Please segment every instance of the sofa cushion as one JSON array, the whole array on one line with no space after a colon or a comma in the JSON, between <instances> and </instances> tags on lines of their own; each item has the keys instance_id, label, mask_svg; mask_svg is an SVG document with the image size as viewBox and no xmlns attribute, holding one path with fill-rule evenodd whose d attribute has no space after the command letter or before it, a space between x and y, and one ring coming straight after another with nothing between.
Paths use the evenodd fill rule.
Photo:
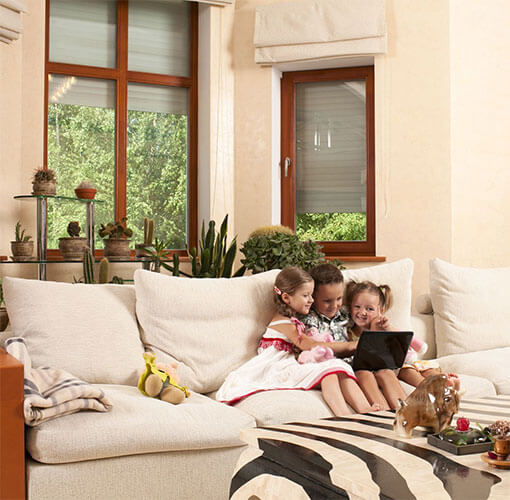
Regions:
<instances>
[{"instance_id":1,"label":"sofa cushion","mask_svg":"<svg viewBox=\"0 0 510 500\"><path fill-rule=\"evenodd\" d=\"M346 283L351 280L362 281L368 280L373 282L377 285L388 284L393 292L393 304L387 313L390 322L396 329L411 330L411 312L412 278L414 265L412 259L404 259L390 263L356 269L350 269L342 271Z\"/></svg>"},{"instance_id":2,"label":"sofa cushion","mask_svg":"<svg viewBox=\"0 0 510 500\"><path fill-rule=\"evenodd\" d=\"M253 418L239 410L217 402L205 396L194 393L181 404L175 405L143 396L136 387L113 385L100 385L114 405L109 413L81 412L48 421L27 430L27 448L32 458L40 462L49 463L64 463L146 453L217 448L240 446L239 434L241 429L254 426Z\"/></svg>"},{"instance_id":3,"label":"sofa cushion","mask_svg":"<svg viewBox=\"0 0 510 500\"><path fill-rule=\"evenodd\" d=\"M459 373L474 376L482 377L491 381L494 385L498 394L510 395L510 372L508 368L508 364L510 360L510 347L482 351L451 355L439 358L437 358L443 371Z\"/></svg>"},{"instance_id":4,"label":"sofa cushion","mask_svg":"<svg viewBox=\"0 0 510 500\"><path fill-rule=\"evenodd\" d=\"M437 355L441 357L453 354L486 350L510 346L510 309L508 305L510 274L510 268L490 269L477 269L456 266L435 258L430 263L430 289L435 321Z\"/></svg>"},{"instance_id":5,"label":"sofa cushion","mask_svg":"<svg viewBox=\"0 0 510 500\"><path fill-rule=\"evenodd\" d=\"M182 383L197 392L205 393L217 390L224 380L228 373L255 355L258 342L274 312L272 288L278 269L250 276L228 279L196 279L176 277L140 270L135 273L135 284L137 300L136 308L139 321L142 328L142 338L146 347L155 353L158 361L167 361L173 358L179 363L179 373Z\"/></svg>"},{"instance_id":6,"label":"sofa cushion","mask_svg":"<svg viewBox=\"0 0 510 500\"><path fill-rule=\"evenodd\" d=\"M136 319L134 285L91 285L50 282L6 277L4 281L4 292L13 334L24 338L30 355L33 367L48 366L62 369L89 383L108 383L136 385L138 373L143 369L143 348Z\"/></svg>"}]
</instances>

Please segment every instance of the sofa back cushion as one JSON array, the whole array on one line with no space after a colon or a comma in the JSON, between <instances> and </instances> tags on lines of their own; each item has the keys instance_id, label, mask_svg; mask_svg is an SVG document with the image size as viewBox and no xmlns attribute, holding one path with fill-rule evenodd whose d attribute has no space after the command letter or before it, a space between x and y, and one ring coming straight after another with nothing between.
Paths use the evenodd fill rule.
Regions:
<instances>
[{"instance_id":1,"label":"sofa back cushion","mask_svg":"<svg viewBox=\"0 0 510 500\"><path fill-rule=\"evenodd\" d=\"M412 280L414 265L412 260L407 258L390 263L356 269L351 269L342 271L345 283L353 280L358 282L367 280L379 285L387 284L391 289L393 296L393 304L386 314L390 321L393 327L403 330L411 330L411 310Z\"/></svg>"},{"instance_id":2,"label":"sofa back cushion","mask_svg":"<svg viewBox=\"0 0 510 500\"><path fill-rule=\"evenodd\" d=\"M91 285L50 282L6 277L3 282L5 298L13 334L24 338L34 367L48 366L63 369L88 383L102 383L136 385L139 372L143 369L143 350L136 319L134 285Z\"/></svg>"},{"instance_id":3,"label":"sofa back cushion","mask_svg":"<svg viewBox=\"0 0 510 500\"><path fill-rule=\"evenodd\" d=\"M135 273L136 303L137 314L142 330L142 337L146 348L156 353L156 360L166 362L174 360L179 363L178 372L182 383L197 392L205 393L217 390L224 380L228 373L255 355L259 340L275 311L272 299L272 288L278 271L274 270L250 276L227 279L203 279L175 277L137 269Z\"/></svg>"},{"instance_id":4,"label":"sofa back cushion","mask_svg":"<svg viewBox=\"0 0 510 500\"><path fill-rule=\"evenodd\" d=\"M430 289L435 321L437 355L441 356L506 347L510 346L510 310L508 306L510 274L510 268L488 269L479 269L455 266L436 258L430 262Z\"/></svg>"}]
</instances>

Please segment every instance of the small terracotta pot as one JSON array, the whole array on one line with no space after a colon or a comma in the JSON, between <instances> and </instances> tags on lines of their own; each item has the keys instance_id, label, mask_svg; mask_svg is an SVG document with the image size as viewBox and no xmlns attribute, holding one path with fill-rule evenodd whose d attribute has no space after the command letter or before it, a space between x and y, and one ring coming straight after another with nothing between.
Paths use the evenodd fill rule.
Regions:
<instances>
[{"instance_id":1,"label":"small terracotta pot","mask_svg":"<svg viewBox=\"0 0 510 500\"><path fill-rule=\"evenodd\" d=\"M510 454L510 437L500 438L496 437L494 443L494 451L497 456L499 460L505 460Z\"/></svg>"},{"instance_id":2,"label":"small terracotta pot","mask_svg":"<svg viewBox=\"0 0 510 500\"><path fill-rule=\"evenodd\" d=\"M56 193L56 180L50 181L32 181L33 188L32 195L43 195L54 196Z\"/></svg>"},{"instance_id":3,"label":"small terracotta pot","mask_svg":"<svg viewBox=\"0 0 510 500\"><path fill-rule=\"evenodd\" d=\"M140 244L135 244L135 256L137 259L144 260L151 260L151 256L148 254L144 252L144 249L148 248L152 245Z\"/></svg>"},{"instance_id":4,"label":"small terracotta pot","mask_svg":"<svg viewBox=\"0 0 510 500\"><path fill-rule=\"evenodd\" d=\"M77 188L74 190L77 197L77 198L84 199L94 199L95 196L97 192L97 190L93 188Z\"/></svg>"},{"instance_id":5,"label":"small terracotta pot","mask_svg":"<svg viewBox=\"0 0 510 500\"><path fill-rule=\"evenodd\" d=\"M25 242L19 241L20 242L15 241L11 241L11 245L12 255L15 260L30 260L33 254L34 246L34 241L29 241Z\"/></svg>"},{"instance_id":6,"label":"small terracotta pot","mask_svg":"<svg viewBox=\"0 0 510 500\"><path fill-rule=\"evenodd\" d=\"M81 261L83 260L84 252L88 247L87 243L87 238L81 237L63 237L59 239L59 250L62 256L66 260L72 260Z\"/></svg>"},{"instance_id":7,"label":"small terracotta pot","mask_svg":"<svg viewBox=\"0 0 510 500\"><path fill-rule=\"evenodd\" d=\"M125 239L121 238L110 238L104 240L105 247L104 248L104 256L113 259L130 258L130 247L129 249L130 240Z\"/></svg>"}]
</instances>

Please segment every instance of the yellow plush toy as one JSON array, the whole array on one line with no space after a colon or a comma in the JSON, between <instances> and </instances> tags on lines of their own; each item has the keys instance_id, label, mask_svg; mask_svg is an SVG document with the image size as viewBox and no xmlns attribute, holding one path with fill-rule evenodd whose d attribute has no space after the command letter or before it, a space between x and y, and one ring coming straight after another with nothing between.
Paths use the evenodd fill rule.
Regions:
<instances>
[{"instance_id":1,"label":"yellow plush toy","mask_svg":"<svg viewBox=\"0 0 510 500\"><path fill-rule=\"evenodd\" d=\"M164 401L174 404L180 404L185 398L189 397L189 392L187 388L178 384L177 377L177 364L166 365L161 363L155 364L155 355L151 353L144 353L143 357L145 361L145 371L140 375L137 388L145 395L149 397L158 398Z\"/></svg>"}]
</instances>

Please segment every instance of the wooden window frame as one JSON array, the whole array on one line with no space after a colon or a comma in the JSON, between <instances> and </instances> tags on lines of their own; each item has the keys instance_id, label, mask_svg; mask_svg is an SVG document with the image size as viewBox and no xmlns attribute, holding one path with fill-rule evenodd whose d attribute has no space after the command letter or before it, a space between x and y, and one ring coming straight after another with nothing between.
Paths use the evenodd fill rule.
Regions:
<instances>
[{"instance_id":1,"label":"wooden window frame","mask_svg":"<svg viewBox=\"0 0 510 500\"><path fill-rule=\"evenodd\" d=\"M116 109L114 197L114 216L116 221L126 216L127 206L127 95L128 83L138 83L189 89L189 106L188 111L189 127L188 142L187 201L188 224L187 231L188 238L187 245L191 248L197 246L198 234L198 184L197 177L198 103L198 7L196 3L189 2L190 14L190 77L185 77L148 73L128 70L128 0L117 0L116 47L116 68L106 68L49 61L50 0L46 0L45 33L45 68L44 101L45 111L43 151L44 166L48 164L48 74L57 74L116 81ZM48 257L53 258L60 256L59 250L48 249ZM175 250L180 255L187 255L186 250ZM96 255L101 255L103 250L96 250Z\"/></svg>"},{"instance_id":2,"label":"wooden window frame","mask_svg":"<svg viewBox=\"0 0 510 500\"><path fill-rule=\"evenodd\" d=\"M295 86L299 83L309 83L340 80L364 80L366 87L366 156L367 160L366 191L366 224L367 236L365 241L319 241L326 256L375 256L376 247L375 236L375 146L374 101L374 66L364 66L321 70L283 72L281 83L281 159L280 163L281 175L281 222L295 231L296 195L296 169L294 168L296 159L295 142ZM290 158L290 166L288 161L286 166L286 158Z\"/></svg>"}]
</instances>

